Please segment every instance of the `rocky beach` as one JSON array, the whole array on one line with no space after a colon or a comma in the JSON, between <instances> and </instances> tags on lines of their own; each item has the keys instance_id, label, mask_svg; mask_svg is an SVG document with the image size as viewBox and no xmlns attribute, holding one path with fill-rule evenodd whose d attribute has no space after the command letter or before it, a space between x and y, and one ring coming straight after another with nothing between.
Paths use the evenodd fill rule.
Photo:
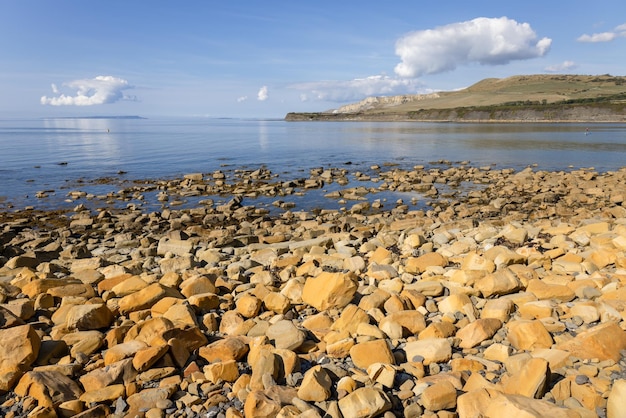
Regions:
<instances>
[{"instance_id":1,"label":"rocky beach","mask_svg":"<svg viewBox=\"0 0 626 418\"><path fill-rule=\"evenodd\" d=\"M626 169L601 173L590 167L557 172L442 162L438 166L403 169L381 163L366 174L343 168L316 168L300 179L285 179L265 169L235 172L190 173L179 179L144 182L97 197L77 188L66 194L74 210L42 211L31 208L11 208L0 214L0 415L7 417L397 417L623 417L626 406ZM344 206L339 210L300 208L283 198L319 190L332 183L346 186L326 196ZM404 202L376 199L377 192L415 193L425 204L419 211ZM246 197L271 197L271 208L243 204ZM148 194L154 195L161 207L140 204ZM200 200L192 207L176 206L190 196ZM223 196L221 203L202 196Z\"/></svg>"}]
</instances>

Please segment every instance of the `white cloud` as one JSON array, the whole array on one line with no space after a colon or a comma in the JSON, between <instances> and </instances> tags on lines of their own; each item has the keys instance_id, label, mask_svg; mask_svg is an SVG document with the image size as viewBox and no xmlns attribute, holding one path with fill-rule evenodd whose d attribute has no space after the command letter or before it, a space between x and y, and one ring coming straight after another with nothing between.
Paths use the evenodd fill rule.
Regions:
<instances>
[{"instance_id":1,"label":"white cloud","mask_svg":"<svg viewBox=\"0 0 626 418\"><path fill-rule=\"evenodd\" d=\"M576 41L588 43L608 42L614 40L617 36L617 34L613 32L605 32L601 33L598 33L590 35L586 34L581 35Z\"/></svg>"},{"instance_id":2,"label":"white cloud","mask_svg":"<svg viewBox=\"0 0 626 418\"><path fill-rule=\"evenodd\" d=\"M237 102L242 103L240 102L244 102L248 100L248 97L246 96L242 96L238 98L237 97Z\"/></svg>"},{"instance_id":3,"label":"white cloud","mask_svg":"<svg viewBox=\"0 0 626 418\"><path fill-rule=\"evenodd\" d=\"M269 97L268 91L268 87L266 86L262 86L264 87L261 87L257 95L257 99L260 101L266 101Z\"/></svg>"},{"instance_id":4,"label":"white cloud","mask_svg":"<svg viewBox=\"0 0 626 418\"><path fill-rule=\"evenodd\" d=\"M479 17L470 21L455 23L431 29L412 32L399 39L396 43L396 53L402 60L395 68L395 72L402 77L416 77L426 74L434 74L454 70L457 66L472 63L487 65L507 64L511 61L529 59L545 55L550 48L552 40L548 38L538 39L536 34L528 23L519 23L506 17L496 18Z\"/></svg>"},{"instance_id":5,"label":"white cloud","mask_svg":"<svg viewBox=\"0 0 626 418\"><path fill-rule=\"evenodd\" d=\"M323 81L297 84L289 87L302 91L299 98L303 101L316 100L338 102L343 102L359 100L371 96L389 95L416 94L419 87L423 87L417 79L403 79L380 75L361 78L345 81Z\"/></svg>"},{"instance_id":6,"label":"white cloud","mask_svg":"<svg viewBox=\"0 0 626 418\"><path fill-rule=\"evenodd\" d=\"M584 34L582 35L576 40L580 42L591 43L609 42L619 37L626 37L626 24L623 24L616 27L613 31L591 34L592 35Z\"/></svg>"},{"instance_id":7,"label":"white cloud","mask_svg":"<svg viewBox=\"0 0 626 418\"><path fill-rule=\"evenodd\" d=\"M565 61L561 63L549 66L545 68L545 71L550 72L566 72L571 70L577 67L577 65L572 61Z\"/></svg>"},{"instance_id":8,"label":"white cloud","mask_svg":"<svg viewBox=\"0 0 626 418\"><path fill-rule=\"evenodd\" d=\"M120 100L136 100L135 96L128 96L124 94L124 90L133 88L126 80L111 76L98 76L92 79L84 79L72 81L62 84L68 88L75 91L75 95L68 95L61 93L56 85L52 84L52 91L56 96L52 97L42 96L40 100L41 104L45 105L62 106L66 105L81 106L86 106L103 104L116 102Z\"/></svg>"}]
</instances>

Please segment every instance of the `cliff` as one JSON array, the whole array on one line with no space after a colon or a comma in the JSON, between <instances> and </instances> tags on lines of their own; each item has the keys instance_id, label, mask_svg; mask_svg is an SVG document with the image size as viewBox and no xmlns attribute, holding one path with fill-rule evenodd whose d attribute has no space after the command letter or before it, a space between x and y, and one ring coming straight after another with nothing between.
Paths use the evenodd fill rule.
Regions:
<instances>
[{"instance_id":1,"label":"cliff","mask_svg":"<svg viewBox=\"0 0 626 418\"><path fill-rule=\"evenodd\" d=\"M510 77L503 79L485 79L463 90L428 94L381 97L369 97L357 103L342 106L332 111L309 113L290 113L284 118L289 121L327 120L418 121L495 122L626 122L626 77L606 75L597 76L575 75L527 75Z\"/></svg>"}]
</instances>

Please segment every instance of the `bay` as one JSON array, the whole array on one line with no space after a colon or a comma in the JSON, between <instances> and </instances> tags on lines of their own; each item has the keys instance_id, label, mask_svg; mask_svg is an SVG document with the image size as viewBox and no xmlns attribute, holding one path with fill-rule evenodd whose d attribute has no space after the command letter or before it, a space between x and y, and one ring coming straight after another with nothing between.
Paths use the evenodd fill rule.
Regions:
<instances>
[{"instance_id":1,"label":"bay","mask_svg":"<svg viewBox=\"0 0 626 418\"><path fill-rule=\"evenodd\" d=\"M207 119L203 118L171 119L131 119L117 118L67 119L0 120L0 208L32 206L46 210L66 205L67 191L101 178L142 179L170 179L194 172L210 173L216 170L254 169L264 166L284 179L307 177L311 167L340 167L368 173L371 165L387 163L409 168L418 165L433 166L445 160L455 164L463 161L469 165L521 169L533 164L537 170L557 171L593 167L600 172L617 170L626 164L626 124L536 123L431 123L409 122L286 122L282 120ZM36 192L48 190L53 197L45 199L35 199ZM116 187L109 184L94 188L95 193Z\"/></svg>"}]
</instances>

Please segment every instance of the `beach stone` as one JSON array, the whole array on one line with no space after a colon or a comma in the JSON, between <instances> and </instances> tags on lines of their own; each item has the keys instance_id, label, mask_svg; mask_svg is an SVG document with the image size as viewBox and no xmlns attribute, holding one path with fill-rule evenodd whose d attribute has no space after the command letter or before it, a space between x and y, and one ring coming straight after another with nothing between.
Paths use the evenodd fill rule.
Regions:
<instances>
[{"instance_id":1,"label":"beach stone","mask_svg":"<svg viewBox=\"0 0 626 418\"><path fill-rule=\"evenodd\" d=\"M401 338L404 336L416 335L426 328L426 322L423 314L416 310L404 310L391 313L385 316L379 323L379 328L391 338ZM393 329L400 330L400 335L396 335L397 333Z\"/></svg>"},{"instance_id":2,"label":"beach stone","mask_svg":"<svg viewBox=\"0 0 626 418\"><path fill-rule=\"evenodd\" d=\"M449 261L444 256L436 252L428 253L418 257L411 257L406 260L404 267L405 272L412 274L420 274L427 270L428 268L433 267L445 267Z\"/></svg>"},{"instance_id":3,"label":"beach stone","mask_svg":"<svg viewBox=\"0 0 626 418\"><path fill-rule=\"evenodd\" d=\"M140 277L135 275L127 278L114 285L110 290L117 297L123 297L139 291L144 288L148 286L148 284L145 280Z\"/></svg>"},{"instance_id":4,"label":"beach stone","mask_svg":"<svg viewBox=\"0 0 626 418\"><path fill-rule=\"evenodd\" d=\"M305 373L297 393L299 398L305 401L318 402L327 400L331 394L332 381L327 371L319 365L316 365Z\"/></svg>"},{"instance_id":5,"label":"beach stone","mask_svg":"<svg viewBox=\"0 0 626 418\"><path fill-rule=\"evenodd\" d=\"M41 339L33 327L29 325L20 325L11 328L0 330L0 373L19 371L25 371L34 363L38 356L41 345Z\"/></svg>"},{"instance_id":6,"label":"beach stone","mask_svg":"<svg viewBox=\"0 0 626 418\"><path fill-rule=\"evenodd\" d=\"M100 367L86 373L79 378L80 383L86 392L98 390L110 385L121 383L126 384L132 382L136 378L137 372L132 365L133 358L128 358L111 364L106 367Z\"/></svg>"},{"instance_id":7,"label":"beach stone","mask_svg":"<svg viewBox=\"0 0 626 418\"><path fill-rule=\"evenodd\" d=\"M613 382L613 385L609 394L607 402L607 418L626 418L626 380L622 379L618 379Z\"/></svg>"},{"instance_id":8,"label":"beach stone","mask_svg":"<svg viewBox=\"0 0 626 418\"><path fill-rule=\"evenodd\" d=\"M274 342L275 347L280 349L295 350L303 344L306 338L306 334L304 331L297 328L291 320L281 320L273 324L267 329L266 334L269 340Z\"/></svg>"},{"instance_id":9,"label":"beach stone","mask_svg":"<svg viewBox=\"0 0 626 418\"><path fill-rule=\"evenodd\" d=\"M492 273L496 270L496 266L494 262L483 256L475 252L472 252L463 257L460 268L464 271L479 271L488 273Z\"/></svg>"},{"instance_id":10,"label":"beach stone","mask_svg":"<svg viewBox=\"0 0 626 418\"><path fill-rule=\"evenodd\" d=\"M533 358L526 362L519 371L509 376L503 386L503 392L508 394L521 395L532 398L542 398L546 391L550 382L550 369L547 361L540 358Z\"/></svg>"},{"instance_id":11,"label":"beach stone","mask_svg":"<svg viewBox=\"0 0 626 418\"><path fill-rule=\"evenodd\" d=\"M456 407L457 399L457 390L451 382L443 380L445 381L438 382L427 388L421 393L421 401L423 406L430 411L438 411L446 409L451 409Z\"/></svg>"},{"instance_id":12,"label":"beach stone","mask_svg":"<svg viewBox=\"0 0 626 418\"><path fill-rule=\"evenodd\" d=\"M215 284L215 282L208 277L200 275L201 276L197 276L191 277L181 282L179 286L180 292L185 298L189 298L193 295L203 294L207 293L218 294Z\"/></svg>"},{"instance_id":13,"label":"beach stone","mask_svg":"<svg viewBox=\"0 0 626 418\"><path fill-rule=\"evenodd\" d=\"M556 300L562 302L568 302L572 300L576 297L575 292L565 285L545 283L543 280L538 279L534 279L529 281L528 285L526 289L529 292L535 295L539 300Z\"/></svg>"},{"instance_id":14,"label":"beach stone","mask_svg":"<svg viewBox=\"0 0 626 418\"><path fill-rule=\"evenodd\" d=\"M369 324L370 318L368 314L364 310L353 304L348 304L343 310L339 318L333 322L330 328L332 330L346 332L351 335L355 335L360 324Z\"/></svg>"},{"instance_id":15,"label":"beach stone","mask_svg":"<svg viewBox=\"0 0 626 418\"><path fill-rule=\"evenodd\" d=\"M53 408L63 402L71 400L77 399L81 396L82 391L78 385L71 379L60 372L48 371L31 371L24 374L16 386L14 390L16 394L23 397L30 396L36 399L39 406L49 407Z\"/></svg>"},{"instance_id":16,"label":"beach stone","mask_svg":"<svg viewBox=\"0 0 626 418\"><path fill-rule=\"evenodd\" d=\"M540 320L517 320L507 323L507 341L518 350L529 350L531 351L537 348L550 348L553 343L552 337Z\"/></svg>"},{"instance_id":17,"label":"beach stone","mask_svg":"<svg viewBox=\"0 0 626 418\"><path fill-rule=\"evenodd\" d=\"M450 361L452 354L452 348L450 343L447 338L431 338L429 339L407 342L404 349L406 354L407 361L419 361L415 358L423 359L423 362L426 366L433 363L440 363Z\"/></svg>"},{"instance_id":18,"label":"beach stone","mask_svg":"<svg viewBox=\"0 0 626 418\"><path fill-rule=\"evenodd\" d=\"M123 398L126 394L125 387L123 384L114 384L116 385L107 386L103 388L91 391L86 392L81 395L79 399L86 404L88 404L113 401L119 398Z\"/></svg>"},{"instance_id":19,"label":"beach stone","mask_svg":"<svg viewBox=\"0 0 626 418\"><path fill-rule=\"evenodd\" d=\"M136 340L131 341L122 343L114 346L108 349L104 354L104 364L108 365L112 364L129 357L134 356L138 352L148 347L148 346L145 342Z\"/></svg>"},{"instance_id":20,"label":"beach stone","mask_svg":"<svg viewBox=\"0 0 626 418\"><path fill-rule=\"evenodd\" d=\"M626 332L615 323L610 322L597 325L582 332L572 339L556 345L555 348L569 352L573 356L585 359L599 359L600 361L611 360L618 362L621 357L621 350L626 350Z\"/></svg>"},{"instance_id":21,"label":"beach stone","mask_svg":"<svg viewBox=\"0 0 626 418\"><path fill-rule=\"evenodd\" d=\"M581 418L579 413L566 408L562 408L550 402L540 399L535 399L520 395L514 395L501 393L491 397L487 406L483 413L486 418L493 418L511 416L516 416L532 418L541 418L545 417L558 418Z\"/></svg>"},{"instance_id":22,"label":"beach stone","mask_svg":"<svg viewBox=\"0 0 626 418\"><path fill-rule=\"evenodd\" d=\"M247 294L240 297L236 302L236 309L243 317L248 318L256 317L261 309L262 301L258 298L252 295Z\"/></svg>"},{"instance_id":23,"label":"beach stone","mask_svg":"<svg viewBox=\"0 0 626 418\"><path fill-rule=\"evenodd\" d=\"M391 409L391 403L388 397L382 390L371 387L364 387L355 390L338 401L339 408L343 417L366 418L372 418L381 414Z\"/></svg>"},{"instance_id":24,"label":"beach stone","mask_svg":"<svg viewBox=\"0 0 626 418\"><path fill-rule=\"evenodd\" d=\"M203 367L204 376L212 383L216 384L223 381L228 382L233 382L237 380L240 376L236 360L227 360L213 363L207 365Z\"/></svg>"},{"instance_id":25,"label":"beach stone","mask_svg":"<svg viewBox=\"0 0 626 418\"><path fill-rule=\"evenodd\" d=\"M374 340L355 344L349 351L351 358L355 366L366 370L372 363L378 363L395 364L395 359L386 341L384 340Z\"/></svg>"},{"instance_id":26,"label":"beach stone","mask_svg":"<svg viewBox=\"0 0 626 418\"><path fill-rule=\"evenodd\" d=\"M396 375L396 370L395 366L389 364L381 363L372 363L366 370L368 375L372 381L382 385L387 388L393 388Z\"/></svg>"},{"instance_id":27,"label":"beach stone","mask_svg":"<svg viewBox=\"0 0 626 418\"><path fill-rule=\"evenodd\" d=\"M356 277L353 272L347 273L339 273L323 272L317 276L306 280L302 293L302 300L307 304L314 307L319 311L323 311L330 308L342 308L349 304L357 290Z\"/></svg>"},{"instance_id":28,"label":"beach stone","mask_svg":"<svg viewBox=\"0 0 626 418\"><path fill-rule=\"evenodd\" d=\"M105 304L85 304L83 305L76 305L72 306L67 315L66 320L66 325L68 329L89 330L94 330L109 327L113 320L113 314Z\"/></svg>"},{"instance_id":29,"label":"beach stone","mask_svg":"<svg viewBox=\"0 0 626 418\"><path fill-rule=\"evenodd\" d=\"M480 312L480 317L484 319L489 318L499 319L502 323L507 322L510 316L513 311L514 305L513 301L509 299L503 299L499 298L497 299L489 299L482 308Z\"/></svg>"},{"instance_id":30,"label":"beach stone","mask_svg":"<svg viewBox=\"0 0 626 418\"><path fill-rule=\"evenodd\" d=\"M468 295L462 293L458 293L446 297L437 304L439 311L444 314L449 313L453 314L457 312L465 313L470 312L474 313L474 308L470 299Z\"/></svg>"},{"instance_id":31,"label":"beach stone","mask_svg":"<svg viewBox=\"0 0 626 418\"><path fill-rule=\"evenodd\" d=\"M162 344L162 345L146 347L136 352L133 356L132 362L133 366L138 372L142 372L147 370L166 354L169 348L168 344Z\"/></svg>"},{"instance_id":32,"label":"beach stone","mask_svg":"<svg viewBox=\"0 0 626 418\"><path fill-rule=\"evenodd\" d=\"M522 284L515 274L508 268L508 267L489 274L477 280L474 286L476 290L480 291L483 297L488 298L494 296L501 296L516 292L522 289Z\"/></svg>"},{"instance_id":33,"label":"beach stone","mask_svg":"<svg viewBox=\"0 0 626 418\"><path fill-rule=\"evenodd\" d=\"M121 313L126 314L137 311L151 308L159 300L167 296L173 296L172 292L167 290L166 288L158 283L153 283L137 292L123 297L119 301L118 305Z\"/></svg>"},{"instance_id":34,"label":"beach stone","mask_svg":"<svg viewBox=\"0 0 626 418\"><path fill-rule=\"evenodd\" d=\"M281 409L281 403L267 396L263 391L256 390L249 393L245 399L244 408L244 414L246 417L273 418L277 416Z\"/></svg>"},{"instance_id":35,"label":"beach stone","mask_svg":"<svg viewBox=\"0 0 626 418\"><path fill-rule=\"evenodd\" d=\"M201 293L192 295L187 298L188 303L195 309L200 312L205 312L210 311L219 307L220 303L220 299L218 295L214 293Z\"/></svg>"},{"instance_id":36,"label":"beach stone","mask_svg":"<svg viewBox=\"0 0 626 418\"><path fill-rule=\"evenodd\" d=\"M218 362L223 362L231 360L239 361L248 353L249 349L248 345L243 342L239 337L226 337L199 348L198 353L204 359L211 363Z\"/></svg>"},{"instance_id":37,"label":"beach stone","mask_svg":"<svg viewBox=\"0 0 626 418\"><path fill-rule=\"evenodd\" d=\"M542 300L538 301L533 301L527 302L519 306L518 311L522 319L526 319L530 320L534 319L549 318L553 315L555 307L555 303L550 300Z\"/></svg>"},{"instance_id":38,"label":"beach stone","mask_svg":"<svg viewBox=\"0 0 626 418\"><path fill-rule=\"evenodd\" d=\"M291 308L291 304L290 299L280 293L276 292L269 292L263 299L263 303L267 309L274 312L278 314L285 314Z\"/></svg>"},{"instance_id":39,"label":"beach stone","mask_svg":"<svg viewBox=\"0 0 626 418\"><path fill-rule=\"evenodd\" d=\"M454 336L457 331L456 327L453 323L449 322L431 322L425 329L419 333L418 338L419 340L423 340L431 338L445 338L449 337Z\"/></svg>"},{"instance_id":40,"label":"beach stone","mask_svg":"<svg viewBox=\"0 0 626 418\"><path fill-rule=\"evenodd\" d=\"M479 344L483 341L489 339L502 327L502 323L499 319L489 318L479 319L467 325L456 332L456 337L462 339L458 347L465 348L472 348Z\"/></svg>"},{"instance_id":41,"label":"beach stone","mask_svg":"<svg viewBox=\"0 0 626 418\"><path fill-rule=\"evenodd\" d=\"M174 394L176 389L175 385L168 385L168 386L153 388L147 388L130 395L125 399L130 408L124 412L128 415L133 416L142 414L142 411L147 411L159 403L168 399Z\"/></svg>"}]
</instances>

